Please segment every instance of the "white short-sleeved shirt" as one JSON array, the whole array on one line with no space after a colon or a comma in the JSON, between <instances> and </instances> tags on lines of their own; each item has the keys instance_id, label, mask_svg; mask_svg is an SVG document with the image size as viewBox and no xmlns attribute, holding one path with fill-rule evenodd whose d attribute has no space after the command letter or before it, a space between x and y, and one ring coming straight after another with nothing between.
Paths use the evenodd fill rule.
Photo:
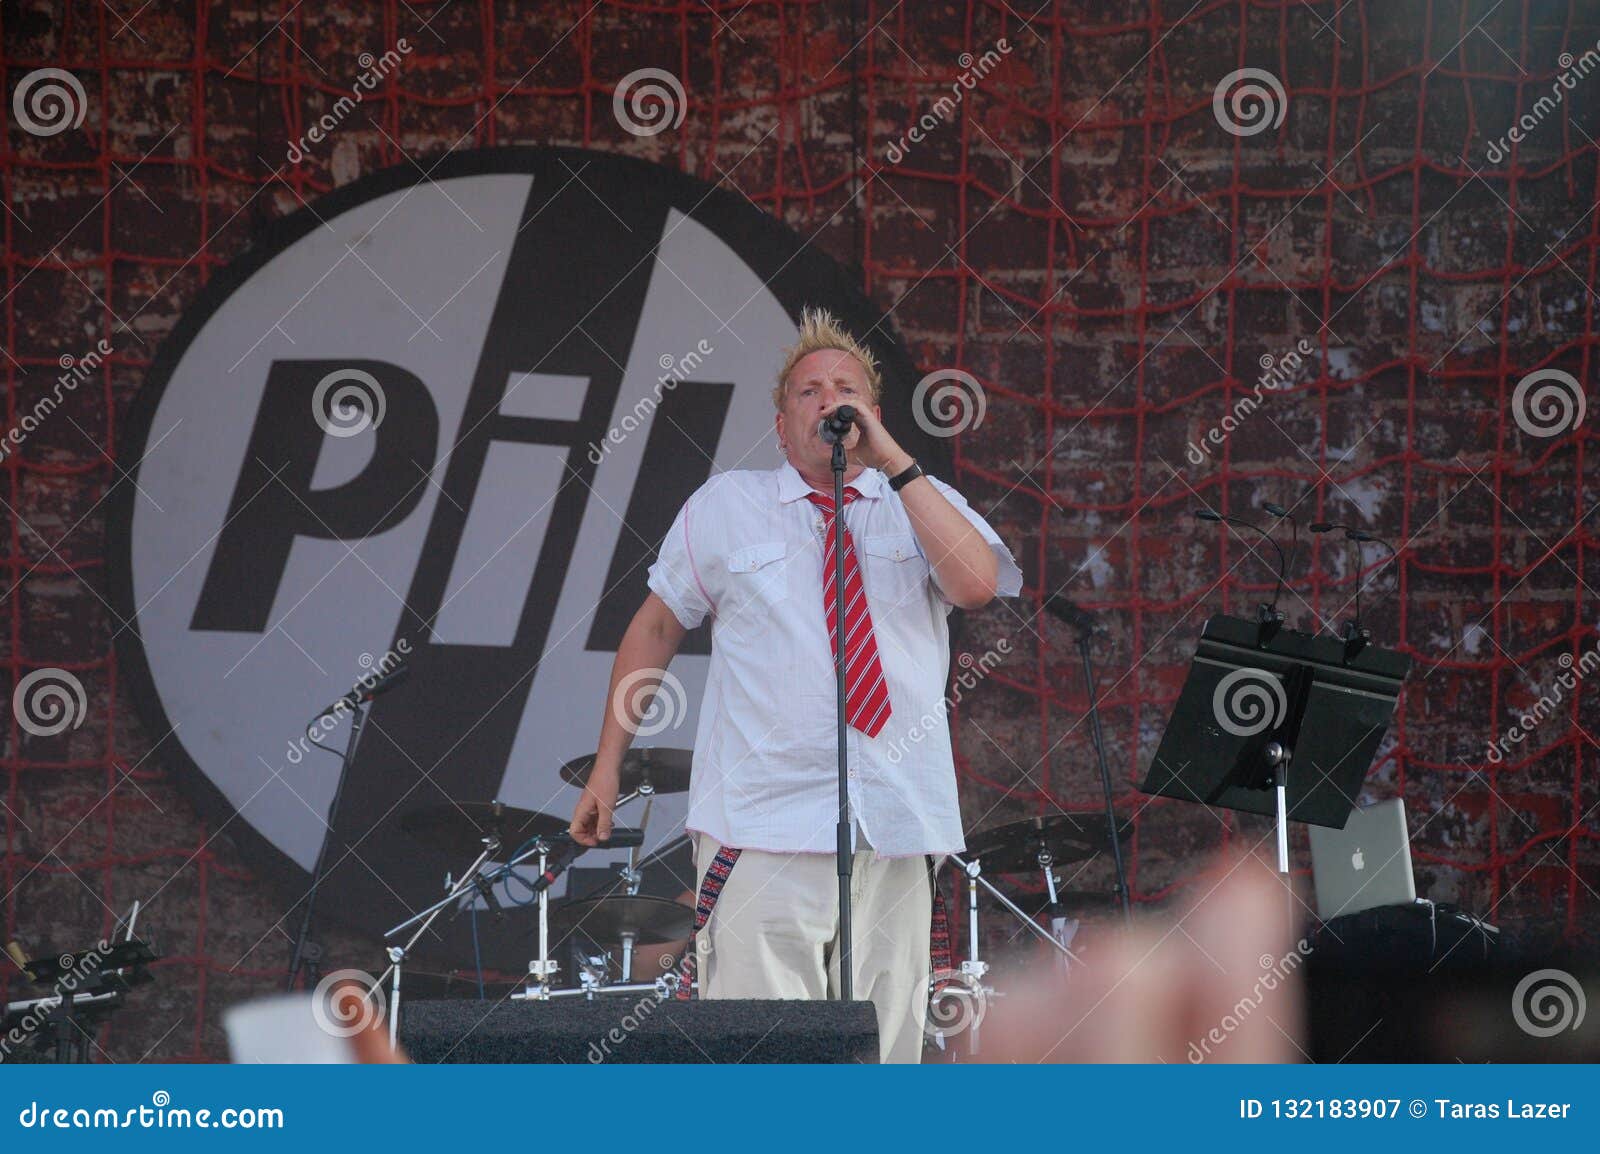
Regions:
<instances>
[{"instance_id":1,"label":"white short-sleeved shirt","mask_svg":"<svg viewBox=\"0 0 1600 1154\"><path fill-rule=\"evenodd\" d=\"M835 677L822 593L822 513L806 498L811 486L787 463L774 471L727 471L706 482L681 508L649 573L648 584L687 629L712 617L712 650L693 757L687 826L729 846L777 852L833 852L837 819L837 755ZM958 852L965 848L944 696L950 662L946 601L903 506L881 472L868 469L850 483L862 495L846 508L846 522L862 566L868 602L893 714L876 738L848 728L850 811L869 844L883 857ZM1021 589L1021 571L994 530L952 487L928 478L988 541L998 560L997 594L1015 597Z\"/></svg>"}]
</instances>

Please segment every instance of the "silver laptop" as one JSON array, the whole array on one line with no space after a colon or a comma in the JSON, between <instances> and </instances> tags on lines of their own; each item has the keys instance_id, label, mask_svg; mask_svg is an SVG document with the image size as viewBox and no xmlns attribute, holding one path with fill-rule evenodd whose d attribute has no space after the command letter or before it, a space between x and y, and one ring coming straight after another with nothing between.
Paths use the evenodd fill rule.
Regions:
<instances>
[{"instance_id":1,"label":"silver laptop","mask_svg":"<svg viewBox=\"0 0 1600 1154\"><path fill-rule=\"evenodd\" d=\"M1313 875L1318 916L1325 920L1383 906L1415 903L1416 895L1403 800L1392 799L1353 811L1343 830L1314 825L1309 827Z\"/></svg>"}]
</instances>

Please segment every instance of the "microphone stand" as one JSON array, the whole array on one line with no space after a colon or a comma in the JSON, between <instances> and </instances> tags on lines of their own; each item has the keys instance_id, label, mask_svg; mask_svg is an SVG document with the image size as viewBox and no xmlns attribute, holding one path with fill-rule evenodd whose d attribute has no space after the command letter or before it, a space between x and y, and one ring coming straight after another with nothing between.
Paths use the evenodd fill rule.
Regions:
<instances>
[{"instance_id":1,"label":"microphone stand","mask_svg":"<svg viewBox=\"0 0 1600 1154\"><path fill-rule=\"evenodd\" d=\"M316 860L309 889L305 897L302 919L293 945L286 989L291 992L303 967L311 978L316 976L321 952L320 947L308 940L318 889L327 868L328 843L337 824L343 788L361 737L371 699L354 707L346 749L341 757L341 764L329 812L329 837L324 838ZM324 749L310 734L310 729L326 714L319 714L306 728L308 737L314 745Z\"/></svg>"},{"instance_id":2,"label":"microphone stand","mask_svg":"<svg viewBox=\"0 0 1600 1154\"><path fill-rule=\"evenodd\" d=\"M1132 923L1131 902L1115 813L1112 781L1105 750L1091 656L1092 625L1085 619L1078 622L1078 646L1082 661L1091 722L1091 730L1102 784L1105 810L1114 862L1117 894L1127 923Z\"/></svg>"},{"instance_id":3,"label":"microphone stand","mask_svg":"<svg viewBox=\"0 0 1600 1154\"><path fill-rule=\"evenodd\" d=\"M853 852L849 809L846 701L846 655L844 537L845 528L844 475L846 468L845 432L833 439L831 461L834 485L835 580L836 584L835 628L838 641L835 654L837 717L838 819L836 835L836 855L839 892L840 978L840 1000L847 1002L853 1000L851 908L850 897Z\"/></svg>"}]
</instances>

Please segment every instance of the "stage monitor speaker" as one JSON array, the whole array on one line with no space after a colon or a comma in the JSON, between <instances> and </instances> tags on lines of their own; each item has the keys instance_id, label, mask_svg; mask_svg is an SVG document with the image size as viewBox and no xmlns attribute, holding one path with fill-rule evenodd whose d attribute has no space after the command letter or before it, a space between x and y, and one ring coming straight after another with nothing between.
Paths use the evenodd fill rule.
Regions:
<instances>
[{"instance_id":1,"label":"stage monitor speaker","mask_svg":"<svg viewBox=\"0 0 1600 1154\"><path fill-rule=\"evenodd\" d=\"M576 997L495 1003L466 1000L402 1002L399 1039L413 1061L420 1063L877 1063L879 1043L876 1015L871 1002L775 1000L701 1000L660 1002L649 993L602 995L591 1001Z\"/></svg>"}]
</instances>

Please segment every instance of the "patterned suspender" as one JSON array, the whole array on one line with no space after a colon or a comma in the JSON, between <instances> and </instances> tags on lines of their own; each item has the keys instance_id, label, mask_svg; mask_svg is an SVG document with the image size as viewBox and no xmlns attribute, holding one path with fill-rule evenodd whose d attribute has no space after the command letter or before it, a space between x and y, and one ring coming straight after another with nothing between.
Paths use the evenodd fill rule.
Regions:
<instances>
[{"instance_id":1,"label":"patterned suspender","mask_svg":"<svg viewBox=\"0 0 1600 1154\"><path fill-rule=\"evenodd\" d=\"M697 965L699 936L709 919L716 903L741 852L738 848L723 846L715 856L702 881L697 898L693 934L679 968L679 984L674 996L678 1000L691 1000Z\"/></svg>"},{"instance_id":2,"label":"patterned suspender","mask_svg":"<svg viewBox=\"0 0 1600 1154\"><path fill-rule=\"evenodd\" d=\"M930 883L932 887L932 912L930 926L930 965L932 976L931 995L935 997L946 987L955 983L956 979L953 975L953 953L948 909L942 893L934 858L930 856L928 860Z\"/></svg>"}]
</instances>

